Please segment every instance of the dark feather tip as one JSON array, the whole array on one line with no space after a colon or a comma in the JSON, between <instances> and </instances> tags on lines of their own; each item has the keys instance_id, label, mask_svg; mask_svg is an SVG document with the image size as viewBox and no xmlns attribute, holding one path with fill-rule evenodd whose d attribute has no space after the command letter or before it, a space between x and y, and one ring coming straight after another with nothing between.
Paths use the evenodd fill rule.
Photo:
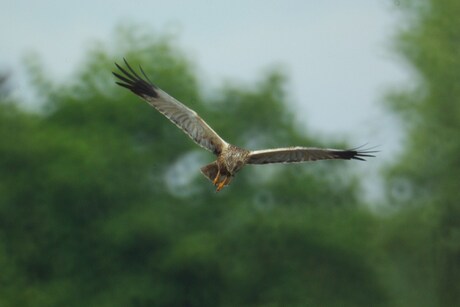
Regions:
<instances>
[{"instance_id":1,"label":"dark feather tip","mask_svg":"<svg viewBox=\"0 0 460 307\"><path fill-rule=\"evenodd\" d=\"M149 97L158 98L157 88L148 78L144 72L141 67L141 72L146 79L141 78L137 72L129 65L127 61L123 58L126 68L122 67L116 63L115 65L121 73L112 72L114 76L120 80L115 83L130 90L137 95L143 97Z\"/></svg>"},{"instance_id":2,"label":"dark feather tip","mask_svg":"<svg viewBox=\"0 0 460 307\"><path fill-rule=\"evenodd\" d=\"M367 161L366 160L365 158L374 157L376 156L373 154L380 152L372 149L374 149L375 148L363 149L365 150L360 150L358 149L362 147L358 147L350 150L348 151L351 152L353 154L351 158L352 159L363 161Z\"/></svg>"}]
</instances>

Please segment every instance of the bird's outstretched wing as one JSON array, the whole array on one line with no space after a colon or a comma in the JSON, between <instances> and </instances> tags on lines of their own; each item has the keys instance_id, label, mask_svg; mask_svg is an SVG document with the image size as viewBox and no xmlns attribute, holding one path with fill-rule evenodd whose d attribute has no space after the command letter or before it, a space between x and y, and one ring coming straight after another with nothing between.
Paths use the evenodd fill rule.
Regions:
<instances>
[{"instance_id":1,"label":"bird's outstretched wing","mask_svg":"<svg viewBox=\"0 0 460 307\"><path fill-rule=\"evenodd\" d=\"M229 145L197 114L197 113L184 105L180 102L163 91L151 82L144 72L141 67L139 67L145 79L139 76L131 67L124 58L127 69L123 68L115 62L115 64L122 74L112 72L120 81L115 82L119 85L128 89L146 101L181 129L200 146L216 154L220 153L224 147Z\"/></svg>"},{"instance_id":2,"label":"bird's outstretched wing","mask_svg":"<svg viewBox=\"0 0 460 307\"><path fill-rule=\"evenodd\" d=\"M316 148L300 147L290 147L286 148L281 148L262 150L250 151L248 164L257 164L280 163L295 163L320 160L337 159L343 159L348 160L352 159L364 161L366 157L374 157L373 153L377 151L369 150L360 150L357 148L346 150Z\"/></svg>"}]
</instances>

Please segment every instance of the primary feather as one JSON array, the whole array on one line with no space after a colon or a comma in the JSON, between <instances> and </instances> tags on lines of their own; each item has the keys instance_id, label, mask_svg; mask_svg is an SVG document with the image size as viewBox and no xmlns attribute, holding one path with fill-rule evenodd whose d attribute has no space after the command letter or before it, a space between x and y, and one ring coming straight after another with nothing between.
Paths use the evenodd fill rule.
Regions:
<instances>
[{"instance_id":1,"label":"primary feather","mask_svg":"<svg viewBox=\"0 0 460 307\"><path fill-rule=\"evenodd\" d=\"M337 159L344 159L348 160L352 159L365 161L364 157L373 157L374 151L365 150L359 151L356 149L345 150L329 149L318 148L300 147L290 147L286 148L279 148L262 150L250 151L248 164L257 164L280 163L295 163L311 161Z\"/></svg>"},{"instance_id":2,"label":"primary feather","mask_svg":"<svg viewBox=\"0 0 460 307\"><path fill-rule=\"evenodd\" d=\"M140 77L131 67L125 59L124 61L128 70L115 63L115 64L123 75L113 72L114 75L119 79L116 83L121 86L127 88L146 101L181 129L200 146L218 155L227 144L196 112L187 107L177 100L159 88L150 81L141 68L141 71L145 78Z\"/></svg>"}]
</instances>

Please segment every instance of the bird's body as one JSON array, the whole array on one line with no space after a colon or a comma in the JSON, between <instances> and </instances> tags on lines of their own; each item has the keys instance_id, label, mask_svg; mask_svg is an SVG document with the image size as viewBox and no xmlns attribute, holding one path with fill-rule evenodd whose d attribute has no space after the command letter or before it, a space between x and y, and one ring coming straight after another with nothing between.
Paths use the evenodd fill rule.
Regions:
<instances>
[{"instance_id":1,"label":"bird's body","mask_svg":"<svg viewBox=\"0 0 460 307\"><path fill-rule=\"evenodd\" d=\"M288 163L292 163L331 159L362 160L366 157L373 157L374 151L353 149L344 150L304 147L290 147L250 151L230 144L225 141L194 111L184 105L160 89L152 83L141 68L140 69L145 79L138 75L125 60L127 70L115 64L123 74L113 73L122 82L115 82L128 89L145 100L182 130L200 146L214 153L218 157L215 161L201 168L201 172L217 186L217 191L228 185L233 177L247 164Z\"/></svg>"},{"instance_id":2,"label":"bird's body","mask_svg":"<svg viewBox=\"0 0 460 307\"><path fill-rule=\"evenodd\" d=\"M229 184L231 180L242 167L247 164L247 162L249 159L250 151L233 145L228 145L223 148L222 152L218 156L216 161L201 168L201 172L212 181L217 187L217 191L219 191L225 186Z\"/></svg>"}]
</instances>

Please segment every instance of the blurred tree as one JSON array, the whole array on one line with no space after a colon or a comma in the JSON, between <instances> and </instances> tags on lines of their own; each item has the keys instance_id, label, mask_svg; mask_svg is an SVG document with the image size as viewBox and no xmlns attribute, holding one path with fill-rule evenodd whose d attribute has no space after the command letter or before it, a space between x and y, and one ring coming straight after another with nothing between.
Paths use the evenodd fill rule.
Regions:
<instances>
[{"instance_id":1,"label":"blurred tree","mask_svg":"<svg viewBox=\"0 0 460 307\"><path fill-rule=\"evenodd\" d=\"M410 305L443 306L452 306L460 304L460 208L459 195L460 179L460 25L460 2L455 0L435 1L418 1L409 0L403 1L410 25L401 32L397 47L414 70L418 78L416 87L412 90L403 90L393 93L389 100L391 106L396 114L400 116L407 130L406 146L403 156L387 175L390 195L393 203L402 205L406 208L398 220L392 239L401 243L392 245L394 259L400 259L400 272L406 272L406 287L412 298ZM412 227L417 228L408 231Z\"/></svg>"},{"instance_id":2,"label":"blurred tree","mask_svg":"<svg viewBox=\"0 0 460 307\"><path fill-rule=\"evenodd\" d=\"M9 94L8 79L8 74L6 73L0 73L0 99L3 98Z\"/></svg>"},{"instance_id":3,"label":"blurred tree","mask_svg":"<svg viewBox=\"0 0 460 307\"><path fill-rule=\"evenodd\" d=\"M0 265L6 268L0 277L0 305L17 306L202 306L266 305L377 306L385 303L386 296L371 262L372 241L376 220L360 206L358 181L347 170L344 162L313 165L247 169L223 192L216 194L207 180L199 174L199 166L215 157L202 151L160 114L127 91L116 86L110 72L123 55L133 63L142 63L144 69L158 85L196 110L229 141L251 147L299 144L320 144L318 140L298 131L288 107L284 91L285 77L278 71L270 73L250 89L226 85L213 97L204 97L192 66L169 37L139 34L138 29L120 28L113 47L95 46L71 80L59 85L49 81L36 59L29 59L31 79L45 104L40 114L30 114L12 107L0 109ZM193 177L183 175L186 167L193 167ZM218 110L224 105L230 112L224 115ZM249 131L246 135L235 134L235 129Z\"/></svg>"}]
</instances>

